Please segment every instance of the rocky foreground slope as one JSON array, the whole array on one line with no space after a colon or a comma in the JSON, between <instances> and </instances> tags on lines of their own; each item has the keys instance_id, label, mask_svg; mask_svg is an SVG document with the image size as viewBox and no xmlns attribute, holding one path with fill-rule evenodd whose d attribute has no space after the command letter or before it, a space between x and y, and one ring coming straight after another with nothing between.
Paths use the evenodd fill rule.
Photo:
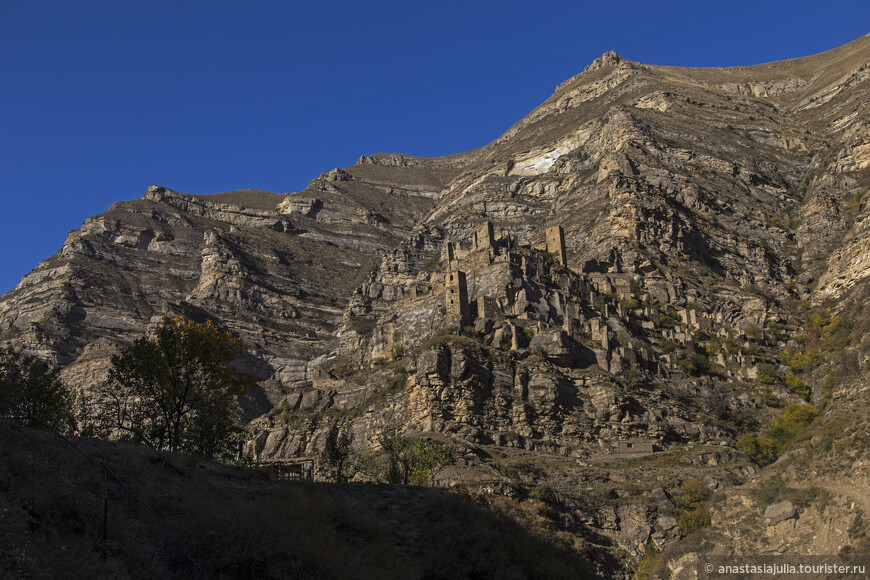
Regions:
<instances>
[{"instance_id":1,"label":"rocky foreground slope","mask_svg":"<svg viewBox=\"0 0 870 580\"><path fill-rule=\"evenodd\" d=\"M362 157L353 167L323 173L303 191L281 195L249 190L205 196L186 195L152 185L141 199L116 204L72 233L59 253L41 264L0 301L0 340L64 365L66 379L84 390L103 377L112 351L166 314L213 320L238 334L248 346L245 364L262 382L243 402L252 419L248 453L263 459L314 455L335 422L354 432L359 447L374 447L377 434L389 427L458 444L463 460L444 481L522 500L534 486L544 485L566 531L606 552L629 554L625 568L663 548L671 569L689 571L677 521L690 507L687 488L712 501L706 551L806 552L819 544L787 527L846 529L824 548L831 553L867 546L867 451L861 428L866 406L867 281L870 168L870 36L815 56L748 67L696 69L643 65L609 52L557 88L553 96L492 143L474 151L433 160L388 153ZM797 447L763 471L736 446L739 435L764 433L785 406L807 400L822 410L822 420L798 437ZM832 499L829 512L807 500L783 521L768 525L753 493L773 473L785 477L777 501L811 481ZM846 466L830 448L852 453ZM790 534L803 539L776 543Z\"/></svg>"}]
</instances>

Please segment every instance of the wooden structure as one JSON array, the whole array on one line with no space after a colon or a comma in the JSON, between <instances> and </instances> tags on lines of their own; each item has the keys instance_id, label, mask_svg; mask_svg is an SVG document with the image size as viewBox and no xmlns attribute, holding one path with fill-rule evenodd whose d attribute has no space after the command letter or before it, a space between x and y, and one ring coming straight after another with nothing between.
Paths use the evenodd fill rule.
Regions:
<instances>
[{"instance_id":1,"label":"wooden structure","mask_svg":"<svg viewBox=\"0 0 870 580\"><path fill-rule=\"evenodd\" d=\"M277 479L308 480L313 480L314 468L314 458L296 458L284 458L258 461L255 465L266 470L275 475Z\"/></svg>"}]
</instances>

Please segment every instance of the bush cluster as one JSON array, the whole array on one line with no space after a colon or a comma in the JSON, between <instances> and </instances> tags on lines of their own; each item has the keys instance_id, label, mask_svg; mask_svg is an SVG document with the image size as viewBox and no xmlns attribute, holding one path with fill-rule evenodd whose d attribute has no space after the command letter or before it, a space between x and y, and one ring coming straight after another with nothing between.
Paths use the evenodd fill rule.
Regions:
<instances>
[{"instance_id":1,"label":"bush cluster","mask_svg":"<svg viewBox=\"0 0 870 580\"><path fill-rule=\"evenodd\" d=\"M682 510L678 518L678 524L682 538L694 532L710 526L711 522L711 517L707 507L707 502L710 494L704 487L702 482L696 478L689 478L682 482L679 495L677 497L677 504Z\"/></svg>"},{"instance_id":2,"label":"bush cluster","mask_svg":"<svg viewBox=\"0 0 870 580\"><path fill-rule=\"evenodd\" d=\"M737 448L748 456L756 463L760 465L766 465L774 461L789 448L800 430L804 429L818 419L820 412L809 404L792 404L785 408L782 414L776 418L774 425L759 437L746 434L737 438Z\"/></svg>"}]
</instances>

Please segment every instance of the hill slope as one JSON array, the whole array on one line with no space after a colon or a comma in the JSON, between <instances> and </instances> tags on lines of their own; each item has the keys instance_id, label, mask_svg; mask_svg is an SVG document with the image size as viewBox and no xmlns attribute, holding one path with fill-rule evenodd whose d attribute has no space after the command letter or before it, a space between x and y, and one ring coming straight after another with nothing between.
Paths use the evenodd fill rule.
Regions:
<instances>
[{"instance_id":1,"label":"hill slope","mask_svg":"<svg viewBox=\"0 0 870 580\"><path fill-rule=\"evenodd\" d=\"M551 578L604 577L606 569L557 542L532 535L516 521L443 490L381 485L333 485L277 480L266 471L209 464L187 457L155 453L143 448L78 439L64 442L53 434L36 432L0 421L0 442L5 468L0 476L0 572L4 578L58 578L73 573L80 578L411 578L504 577Z\"/></svg>"}]
</instances>

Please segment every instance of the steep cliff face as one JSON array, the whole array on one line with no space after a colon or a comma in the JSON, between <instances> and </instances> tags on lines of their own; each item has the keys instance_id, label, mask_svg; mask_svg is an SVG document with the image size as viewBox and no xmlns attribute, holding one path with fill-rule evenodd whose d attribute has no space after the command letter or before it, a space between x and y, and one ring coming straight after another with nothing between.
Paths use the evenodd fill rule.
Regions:
<instances>
[{"instance_id":1,"label":"steep cliff face","mask_svg":"<svg viewBox=\"0 0 870 580\"><path fill-rule=\"evenodd\" d=\"M870 36L816 56L749 67L691 69L643 65L609 52L557 88L553 96L492 143L473 151L433 160L388 153L362 157L355 166L323 173L303 191L281 195L248 190L196 197L152 185L140 200L118 203L71 234L59 253L41 264L0 302L0 340L62 364L68 381L83 389L102 378L113 350L165 314L214 319L246 341L246 365L262 382L244 402L253 419L248 451L263 459L315 454L332 424L339 422L366 448L386 426L458 443L465 462L445 478L468 486L553 484L564 510L579 509L589 526L636 557L648 546L679 546L676 524L686 480L700 480L710 494L732 484L757 485L757 470L735 446L739 434L764 430L784 405L808 399L825 411L821 425L841 424L851 401L862 406L865 381L870 165ZM712 507L714 530L738 520L751 523L752 501L734 490ZM818 461L834 471L823 483L833 494L866 487L819 450ZM726 532L715 549L762 549L728 539ZM863 528L855 523L836 548L854 545ZM805 465L789 471L795 479L824 472ZM587 503L582 494L601 494L601 503ZM831 426L832 446L842 435Z\"/></svg>"},{"instance_id":2,"label":"steep cliff face","mask_svg":"<svg viewBox=\"0 0 870 580\"><path fill-rule=\"evenodd\" d=\"M262 380L260 389L246 401L254 415L266 411L279 399L284 388L306 378L308 363L324 350L340 320L348 296L376 264L379 255L390 250L410 234L418 217L432 205L431 196L440 191L441 175L451 168L394 155L393 161L413 161L414 166L360 166L360 178L339 169L322 174L302 192L282 195L248 189L209 196L186 195L152 185L141 199L114 204L107 212L86 221L80 229L71 233L59 253L41 264L0 301L0 327L4 341L64 365L67 380L84 388L103 377L111 354L119 344L141 335L148 324L168 315L182 314L195 319L214 319L242 337L248 347L247 366ZM391 182L402 175L399 186Z\"/></svg>"}]
</instances>

